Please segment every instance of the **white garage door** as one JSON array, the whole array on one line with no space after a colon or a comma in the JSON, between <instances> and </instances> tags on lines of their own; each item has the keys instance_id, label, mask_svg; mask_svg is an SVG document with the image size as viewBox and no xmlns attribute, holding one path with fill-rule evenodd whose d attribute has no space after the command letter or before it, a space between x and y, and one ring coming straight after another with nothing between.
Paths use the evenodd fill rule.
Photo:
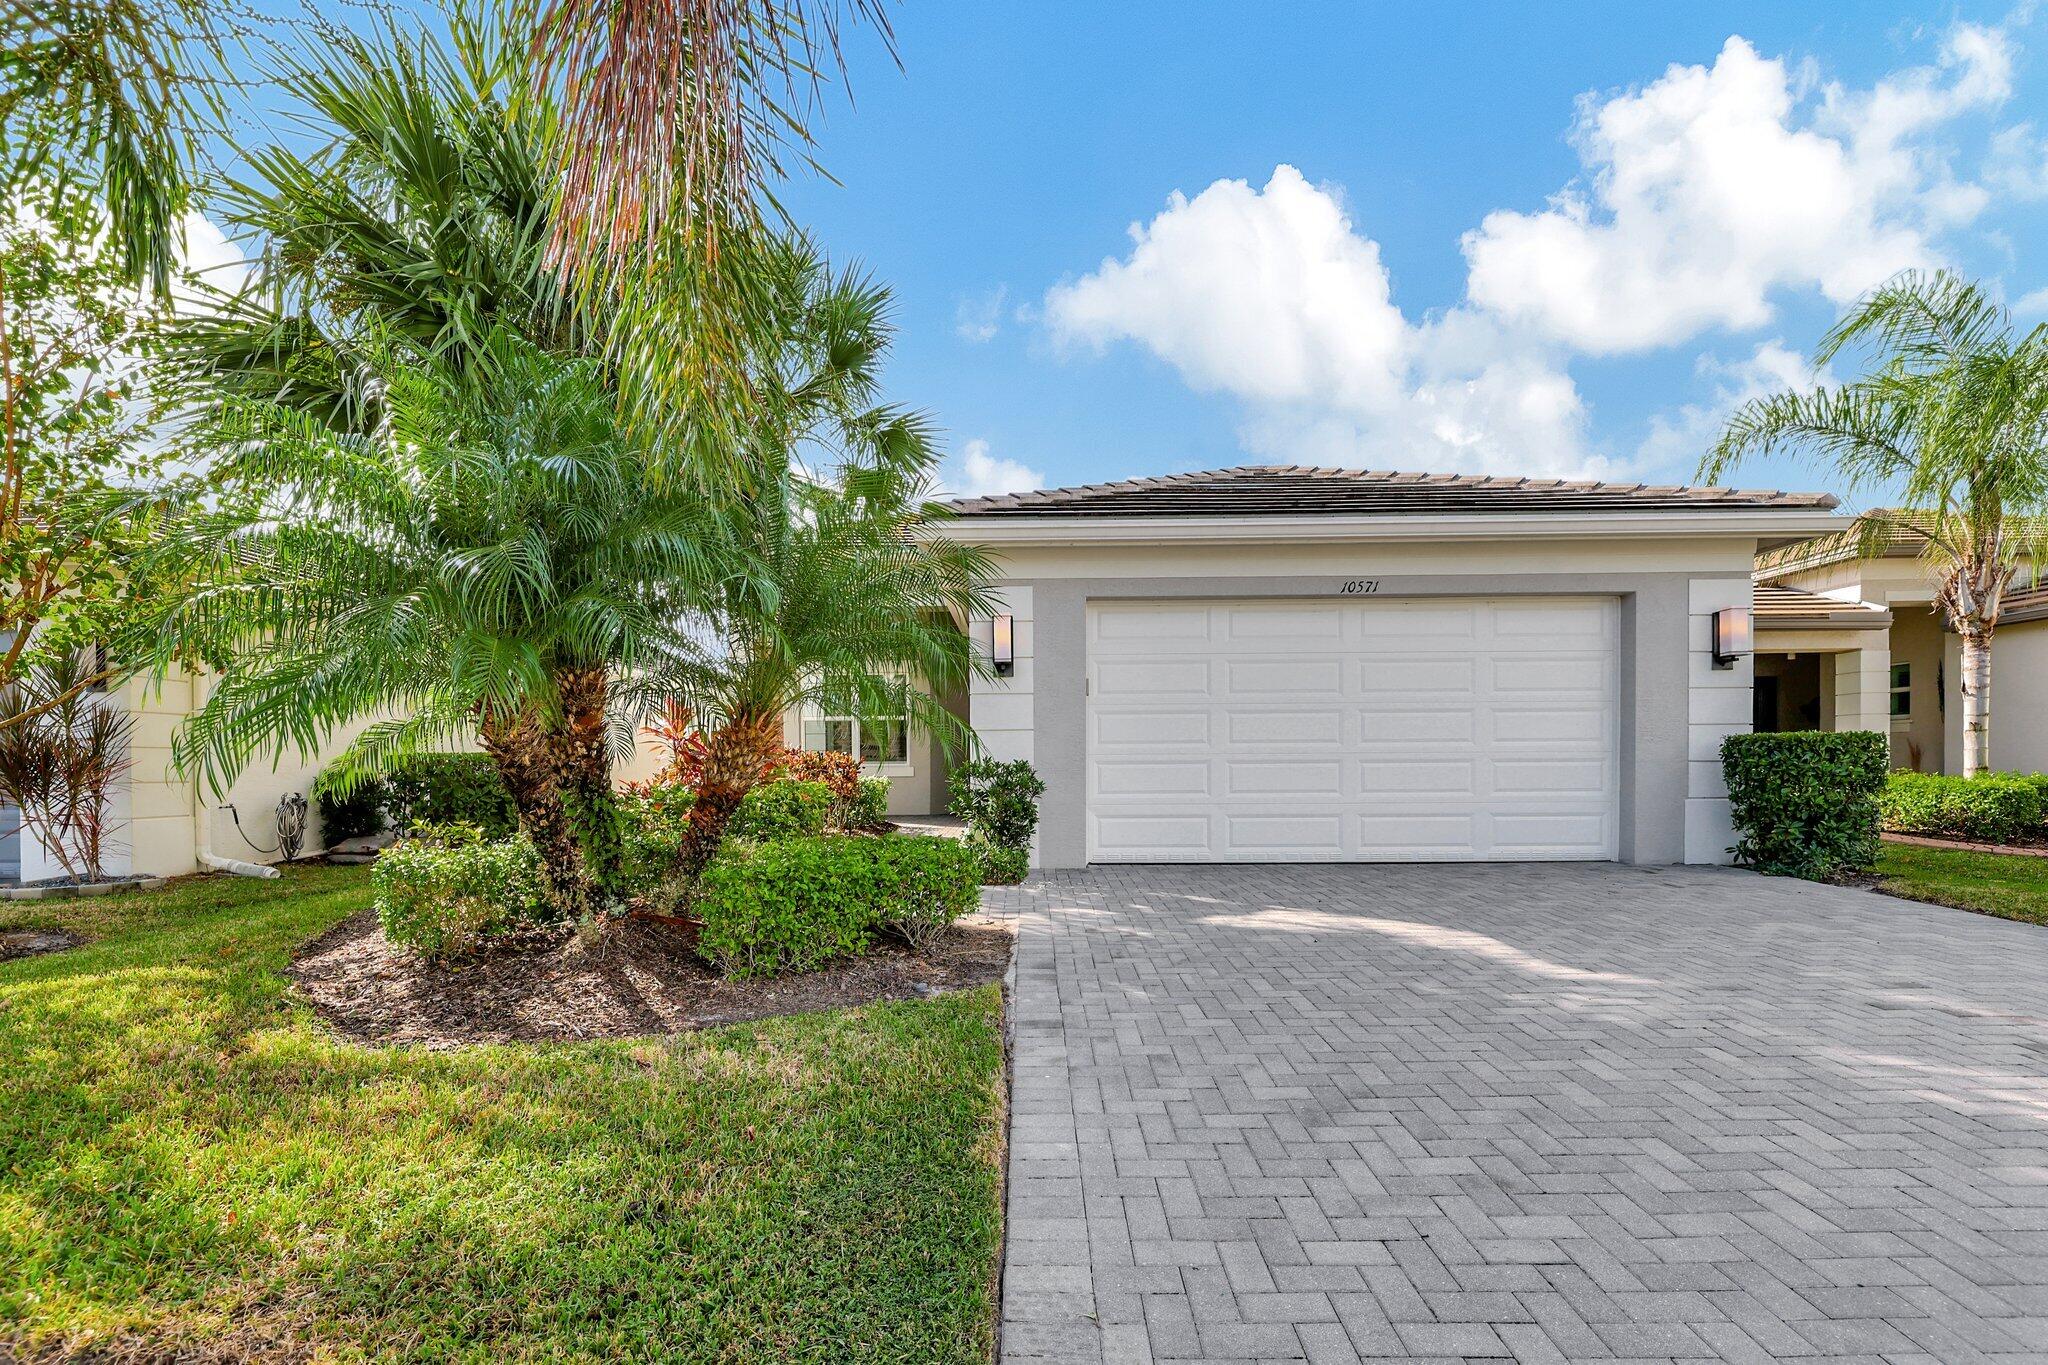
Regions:
<instances>
[{"instance_id":1,"label":"white garage door","mask_svg":"<svg viewBox=\"0 0 2048 1365\"><path fill-rule=\"evenodd\" d=\"M1615 858L1618 838L1618 604L1609 597L1343 601L1095 603L1088 615L1088 842L1090 861L1510 860Z\"/></svg>"}]
</instances>

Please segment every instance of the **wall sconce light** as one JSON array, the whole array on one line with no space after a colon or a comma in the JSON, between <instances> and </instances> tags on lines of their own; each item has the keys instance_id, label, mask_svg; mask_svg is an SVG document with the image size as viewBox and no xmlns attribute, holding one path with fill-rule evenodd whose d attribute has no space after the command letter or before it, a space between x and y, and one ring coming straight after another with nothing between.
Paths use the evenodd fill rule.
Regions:
<instances>
[{"instance_id":1,"label":"wall sconce light","mask_svg":"<svg viewBox=\"0 0 2048 1365\"><path fill-rule=\"evenodd\" d=\"M1725 669L1732 668L1738 659L1753 653L1753 626L1751 610L1747 607L1727 607L1713 613L1713 663L1716 668Z\"/></svg>"},{"instance_id":2,"label":"wall sconce light","mask_svg":"<svg viewBox=\"0 0 2048 1365\"><path fill-rule=\"evenodd\" d=\"M1006 677L1014 673L1014 620L1011 614L998 614L991 618L991 655L996 675Z\"/></svg>"}]
</instances>

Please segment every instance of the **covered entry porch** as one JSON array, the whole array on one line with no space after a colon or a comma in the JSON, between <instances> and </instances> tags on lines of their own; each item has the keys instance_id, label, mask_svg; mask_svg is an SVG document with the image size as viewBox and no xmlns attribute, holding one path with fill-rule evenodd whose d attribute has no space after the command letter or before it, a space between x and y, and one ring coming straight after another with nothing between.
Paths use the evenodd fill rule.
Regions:
<instances>
[{"instance_id":1,"label":"covered entry porch","mask_svg":"<svg viewBox=\"0 0 2048 1365\"><path fill-rule=\"evenodd\" d=\"M1806 730L1889 732L1894 705L1891 647L1892 612L1862 603L1843 601L1773 584L1758 584L1754 591L1755 650L1754 661L1753 727L1759 734Z\"/></svg>"}]
</instances>

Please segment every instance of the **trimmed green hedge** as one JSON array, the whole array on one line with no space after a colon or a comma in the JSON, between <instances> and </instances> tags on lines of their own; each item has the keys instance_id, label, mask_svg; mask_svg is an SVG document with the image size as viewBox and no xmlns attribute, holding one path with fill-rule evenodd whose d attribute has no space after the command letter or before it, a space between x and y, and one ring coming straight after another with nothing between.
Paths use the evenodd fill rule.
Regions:
<instances>
[{"instance_id":1,"label":"trimmed green hedge","mask_svg":"<svg viewBox=\"0 0 2048 1365\"><path fill-rule=\"evenodd\" d=\"M783 840L734 849L711 864L700 877L696 912L703 920L698 949L726 974L744 977L814 969L833 959L865 952L877 931L891 931L919 947L979 904L979 861L957 840L920 836L891 836L879 838L820 837Z\"/></svg>"},{"instance_id":2,"label":"trimmed green hedge","mask_svg":"<svg viewBox=\"0 0 2048 1365\"><path fill-rule=\"evenodd\" d=\"M1046 787L1029 762L1021 760L1002 762L981 758L957 768L951 776L950 814L968 821L971 833L985 842L1009 848L1028 849L1039 819L1038 802Z\"/></svg>"},{"instance_id":3,"label":"trimmed green hedge","mask_svg":"<svg viewBox=\"0 0 2048 1365\"><path fill-rule=\"evenodd\" d=\"M548 921L537 853L524 837L486 842L474 826L430 827L425 835L401 840L380 855L372 871L373 900L381 927L390 940L435 960L472 953L488 938Z\"/></svg>"},{"instance_id":4,"label":"trimmed green hedge","mask_svg":"<svg viewBox=\"0 0 2048 1365\"><path fill-rule=\"evenodd\" d=\"M1013 848L986 842L976 838L969 838L968 845L976 854L979 860L981 881L985 885L1015 885L1024 881L1028 873L1029 851L1024 848Z\"/></svg>"},{"instance_id":5,"label":"trimmed green hedge","mask_svg":"<svg viewBox=\"0 0 2048 1365\"><path fill-rule=\"evenodd\" d=\"M1870 869L1879 851L1879 797L1885 788L1889 759L1889 737L1875 732L1797 732L1730 736L1722 745L1722 758L1737 839L1734 851L1737 861L1765 872L1819 880L1840 871Z\"/></svg>"},{"instance_id":6,"label":"trimmed green hedge","mask_svg":"<svg viewBox=\"0 0 2048 1365\"><path fill-rule=\"evenodd\" d=\"M2041 835L2048 812L2048 776L1999 773L1982 774L1973 778L1899 771L1891 775L1880 801L1884 829L1899 833L2006 844L2026 835Z\"/></svg>"},{"instance_id":7,"label":"trimmed green hedge","mask_svg":"<svg viewBox=\"0 0 2048 1365\"><path fill-rule=\"evenodd\" d=\"M731 817L727 837L759 841L811 837L822 835L837 800L831 787L823 781L785 779L765 783L749 791Z\"/></svg>"},{"instance_id":8,"label":"trimmed green hedge","mask_svg":"<svg viewBox=\"0 0 2048 1365\"><path fill-rule=\"evenodd\" d=\"M422 824L475 824L489 840L507 838L517 829L517 812L491 757L480 753L435 753L406 756L393 762L385 778L389 795L386 808L395 826L403 831Z\"/></svg>"}]
</instances>

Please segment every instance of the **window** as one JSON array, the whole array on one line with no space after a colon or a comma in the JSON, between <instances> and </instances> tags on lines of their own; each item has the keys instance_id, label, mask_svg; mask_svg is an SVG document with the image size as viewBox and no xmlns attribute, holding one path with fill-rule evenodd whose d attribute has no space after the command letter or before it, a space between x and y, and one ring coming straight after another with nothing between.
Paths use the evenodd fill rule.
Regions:
<instances>
[{"instance_id":1,"label":"window","mask_svg":"<svg viewBox=\"0 0 2048 1365\"><path fill-rule=\"evenodd\" d=\"M864 722L855 715L806 715L803 729L803 748L816 751L835 751L856 755L863 763L907 763L907 709L906 705L898 715Z\"/></svg>"},{"instance_id":2,"label":"window","mask_svg":"<svg viewBox=\"0 0 2048 1365\"><path fill-rule=\"evenodd\" d=\"M1889 714L1893 717L1907 717L1911 715L1911 678L1910 663L1894 663L1890 670L1890 695Z\"/></svg>"}]
</instances>

